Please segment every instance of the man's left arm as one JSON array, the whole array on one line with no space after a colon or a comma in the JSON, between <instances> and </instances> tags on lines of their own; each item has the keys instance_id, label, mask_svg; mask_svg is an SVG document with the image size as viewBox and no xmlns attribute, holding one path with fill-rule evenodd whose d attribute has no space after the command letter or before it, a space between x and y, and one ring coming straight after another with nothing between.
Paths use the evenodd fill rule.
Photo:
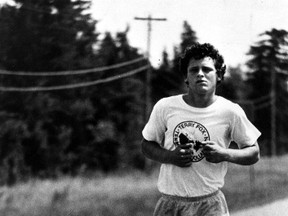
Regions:
<instances>
[{"instance_id":1,"label":"man's left arm","mask_svg":"<svg viewBox=\"0 0 288 216\"><path fill-rule=\"evenodd\" d=\"M216 142L210 141L205 141L207 142L203 142L203 152L208 162L217 163L225 161L241 165L251 165L256 163L260 158L260 153L258 144L257 140L253 145L246 146L240 149L227 149L220 146L215 143Z\"/></svg>"}]
</instances>

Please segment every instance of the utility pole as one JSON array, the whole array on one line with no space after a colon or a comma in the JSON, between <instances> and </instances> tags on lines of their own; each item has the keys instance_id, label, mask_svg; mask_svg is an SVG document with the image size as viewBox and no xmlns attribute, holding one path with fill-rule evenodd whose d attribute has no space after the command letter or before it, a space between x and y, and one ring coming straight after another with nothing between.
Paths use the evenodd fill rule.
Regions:
<instances>
[{"instance_id":1,"label":"utility pole","mask_svg":"<svg viewBox=\"0 0 288 216\"><path fill-rule=\"evenodd\" d=\"M148 26L147 31L147 59L149 66L146 75L146 85L145 94L146 92L145 99L146 104L145 117L145 121L147 120L151 111L152 106L151 103L151 76L152 70L150 62L150 54L151 36L152 27L151 22L154 21L165 21L168 19L164 18L153 18L149 15L148 17L136 17L133 19L143 21L147 21Z\"/></svg>"}]
</instances>

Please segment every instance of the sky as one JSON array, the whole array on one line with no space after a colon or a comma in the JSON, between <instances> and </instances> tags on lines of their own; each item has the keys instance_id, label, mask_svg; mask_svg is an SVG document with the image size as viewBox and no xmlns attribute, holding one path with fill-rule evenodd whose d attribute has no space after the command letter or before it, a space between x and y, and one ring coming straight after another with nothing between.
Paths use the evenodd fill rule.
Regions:
<instances>
[{"instance_id":1,"label":"sky","mask_svg":"<svg viewBox=\"0 0 288 216\"><path fill-rule=\"evenodd\" d=\"M173 57L173 47L178 46L181 41L181 34L183 31L183 22L187 21L195 32L198 39L201 43L207 42L213 44L223 56L227 65L234 66L245 63L249 47L259 40L259 34L272 29L272 28L288 30L288 0L92 0L92 5L91 12L93 17L99 21L95 29L103 36L106 31L110 32L114 35L118 32L124 31L129 24L128 40L131 46L138 48L140 53L147 53L147 21L141 21L133 19L136 17L148 17L149 15L153 18L166 18L166 21L152 21L152 28L150 46L150 60L156 68L161 62L163 49L167 51L171 60ZM6 1L0 0L0 4Z\"/></svg>"},{"instance_id":2,"label":"sky","mask_svg":"<svg viewBox=\"0 0 288 216\"><path fill-rule=\"evenodd\" d=\"M168 52L170 60L173 56L173 47L178 45L181 41L181 34L183 31L183 23L185 20L189 23L196 34L200 43L208 42L214 45L224 57L226 64L232 66L246 63L249 47L259 40L259 34L272 29L272 28L288 30L288 0L93 0L93 5L92 9L93 17L99 21L96 27L100 33L107 31L114 33L118 31L124 31L129 24L130 28L128 34L128 38L131 45L137 48L142 52L147 52L147 21L141 21L133 19L136 17L148 17L149 15L153 18L166 18L168 21L152 21L152 26L150 52L151 61L154 66L158 66L162 58L162 53L164 49Z\"/></svg>"}]
</instances>

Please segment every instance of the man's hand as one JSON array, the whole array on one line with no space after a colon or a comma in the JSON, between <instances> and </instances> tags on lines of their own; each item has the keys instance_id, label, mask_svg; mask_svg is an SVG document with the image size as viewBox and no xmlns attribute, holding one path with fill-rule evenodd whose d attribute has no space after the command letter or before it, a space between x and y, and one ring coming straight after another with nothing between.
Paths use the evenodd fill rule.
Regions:
<instances>
[{"instance_id":1,"label":"man's hand","mask_svg":"<svg viewBox=\"0 0 288 216\"><path fill-rule=\"evenodd\" d=\"M216 142L210 141L204 141L206 142L202 142L203 150L203 152L205 156L207 161L213 163L217 163L225 161L230 162L241 165L250 165L254 164L259 160L260 156L259 151L259 147L257 141L252 145L248 145L240 149L236 149L224 148L216 144Z\"/></svg>"},{"instance_id":2,"label":"man's hand","mask_svg":"<svg viewBox=\"0 0 288 216\"><path fill-rule=\"evenodd\" d=\"M191 144L186 144L177 146L173 151L165 149L162 147L157 143L153 141L148 141L144 139L143 138L142 145L142 151L145 156L151 159L161 163L172 164L181 167L187 167L191 166L192 162L192 155Z\"/></svg>"},{"instance_id":3,"label":"man's hand","mask_svg":"<svg viewBox=\"0 0 288 216\"><path fill-rule=\"evenodd\" d=\"M203 152L205 156L207 161L213 163L217 163L222 162L227 160L227 153L226 149L216 144L216 142L210 141L203 141L201 142L203 147Z\"/></svg>"},{"instance_id":4,"label":"man's hand","mask_svg":"<svg viewBox=\"0 0 288 216\"><path fill-rule=\"evenodd\" d=\"M169 155L169 159L171 163L177 166L182 167L190 167L192 163L192 155L191 144L183 144L185 145L180 145L176 147L176 149L170 152Z\"/></svg>"}]
</instances>

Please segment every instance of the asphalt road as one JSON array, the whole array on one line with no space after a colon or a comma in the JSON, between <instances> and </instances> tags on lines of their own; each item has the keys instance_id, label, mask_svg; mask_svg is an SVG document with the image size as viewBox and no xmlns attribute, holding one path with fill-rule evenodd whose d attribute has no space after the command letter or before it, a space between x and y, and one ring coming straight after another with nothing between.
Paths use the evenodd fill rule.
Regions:
<instances>
[{"instance_id":1,"label":"asphalt road","mask_svg":"<svg viewBox=\"0 0 288 216\"><path fill-rule=\"evenodd\" d=\"M262 206L254 207L252 208L230 213L231 216L284 216L288 215L288 198L285 199L279 200L278 200L266 205Z\"/></svg>"}]
</instances>

